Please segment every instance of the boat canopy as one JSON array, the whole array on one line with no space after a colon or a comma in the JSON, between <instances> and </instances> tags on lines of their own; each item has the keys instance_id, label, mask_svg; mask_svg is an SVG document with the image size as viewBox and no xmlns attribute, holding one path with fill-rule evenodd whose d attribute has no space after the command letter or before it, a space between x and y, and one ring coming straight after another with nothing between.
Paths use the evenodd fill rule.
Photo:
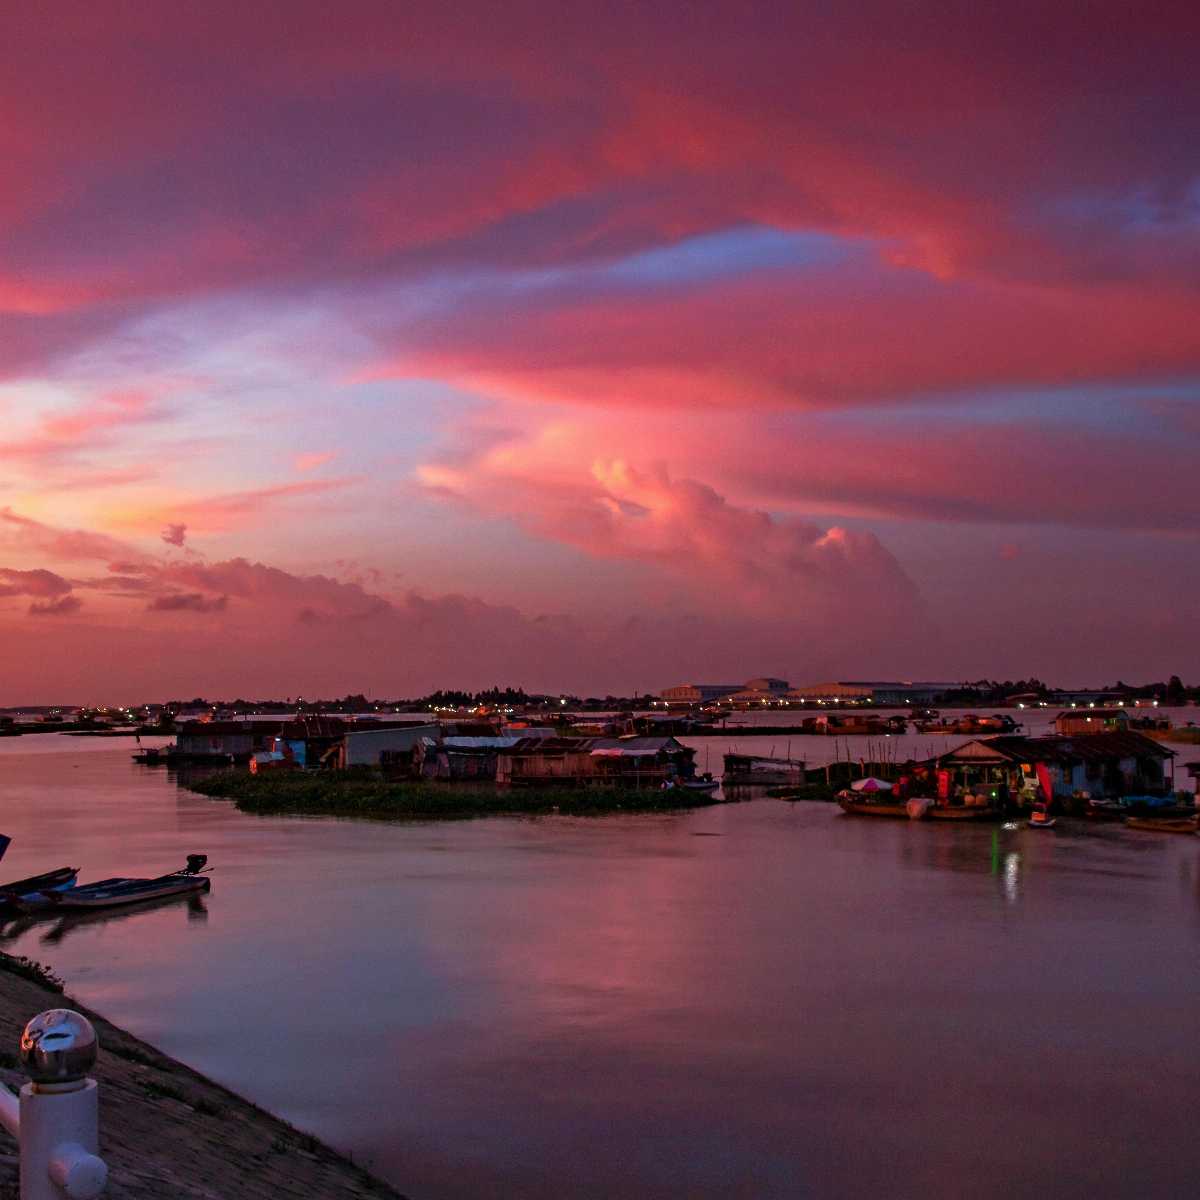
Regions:
<instances>
[{"instance_id":1,"label":"boat canopy","mask_svg":"<svg viewBox=\"0 0 1200 1200\"><path fill-rule=\"evenodd\" d=\"M851 790L859 792L892 791L894 786L891 782L874 777L869 777L851 782Z\"/></svg>"}]
</instances>

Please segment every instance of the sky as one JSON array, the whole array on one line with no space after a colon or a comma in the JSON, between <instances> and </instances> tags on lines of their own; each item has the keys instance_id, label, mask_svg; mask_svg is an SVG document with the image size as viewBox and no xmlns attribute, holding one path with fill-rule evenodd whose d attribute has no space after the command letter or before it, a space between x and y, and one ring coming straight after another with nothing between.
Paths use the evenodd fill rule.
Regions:
<instances>
[{"instance_id":1,"label":"sky","mask_svg":"<svg viewBox=\"0 0 1200 1200\"><path fill-rule=\"evenodd\" d=\"M1028 677L1081 686L1200 673L1200 471L1200 90L1195 79L1200 13L1178 3L636 4L205 3L60 2L0 16L0 704L127 701L184 696L417 695L439 686L631 694L690 680Z\"/></svg>"}]
</instances>

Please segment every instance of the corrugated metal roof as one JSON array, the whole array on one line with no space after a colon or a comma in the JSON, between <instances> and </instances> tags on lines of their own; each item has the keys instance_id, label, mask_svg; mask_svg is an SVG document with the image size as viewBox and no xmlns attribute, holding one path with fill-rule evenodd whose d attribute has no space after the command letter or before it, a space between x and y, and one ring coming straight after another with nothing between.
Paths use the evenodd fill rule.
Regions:
<instances>
[{"instance_id":1,"label":"corrugated metal roof","mask_svg":"<svg viewBox=\"0 0 1200 1200\"><path fill-rule=\"evenodd\" d=\"M973 740L1015 762L1054 761L1099 761L1125 758L1154 757L1165 759L1174 757L1176 752L1134 731L1106 731L1091 734L1032 737L1017 735L1005 735ZM939 757L939 761L953 757L965 747L961 746Z\"/></svg>"}]
</instances>

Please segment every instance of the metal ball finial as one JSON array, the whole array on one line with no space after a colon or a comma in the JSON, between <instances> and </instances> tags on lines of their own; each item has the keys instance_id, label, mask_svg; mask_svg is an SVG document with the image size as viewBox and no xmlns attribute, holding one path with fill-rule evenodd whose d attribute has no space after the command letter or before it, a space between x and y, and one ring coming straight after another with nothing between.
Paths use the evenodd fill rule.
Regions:
<instances>
[{"instance_id":1,"label":"metal ball finial","mask_svg":"<svg viewBox=\"0 0 1200 1200\"><path fill-rule=\"evenodd\" d=\"M51 1009L38 1014L26 1024L20 1040L20 1057L23 1069L33 1083L47 1085L79 1082L85 1079L96 1061L98 1050L98 1039L91 1022L79 1013L66 1009Z\"/></svg>"}]
</instances>

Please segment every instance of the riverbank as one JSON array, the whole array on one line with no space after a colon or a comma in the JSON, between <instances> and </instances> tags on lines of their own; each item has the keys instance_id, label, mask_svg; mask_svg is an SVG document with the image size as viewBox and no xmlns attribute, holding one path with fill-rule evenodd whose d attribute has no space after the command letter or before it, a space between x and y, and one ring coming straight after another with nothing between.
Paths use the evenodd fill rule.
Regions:
<instances>
[{"instance_id":1,"label":"riverbank","mask_svg":"<svg viewBox=\"0 0 1200 1200\"><path fill-rule=\"evenodd\" d=\"M85 1014L96 1027L101 1049L94 1075L100 1086L100 1151L109 1166L108 1198L119 1200L275 1200L279 1197L307 1197L322 1200L403 1200L400 1194L320 1143L158 1051L63 994L59 981L22 961L0 953L0 1081L17 1091L26 1079L17 1068L16 1051L21 1031L28 1019L47 1008L70 1007ZM0 1166L0 1200L16 1200L18 1190L16 1165ZM4 1154L16 1154L15 1144L0 1131Z\"/></svg>"},{"instance_id":2,"label":"riverbank","mask_svg":"<svg viewBox=\"0 0 1200 1200\"><path fill-rule=\"evenodd\" d=\"M676 789L587 788L504 788L491 784L434 783L390 780L368 769L354 768L344 771L276 771L255 775L243 770L224 771L186 784L190 789L209 796L233 800L241 811L262 814L302 814L394 819L456 819L493 815L599 814L608 812L669 811L722 802L707 793Z\"/></svg>"}]
</instances>

